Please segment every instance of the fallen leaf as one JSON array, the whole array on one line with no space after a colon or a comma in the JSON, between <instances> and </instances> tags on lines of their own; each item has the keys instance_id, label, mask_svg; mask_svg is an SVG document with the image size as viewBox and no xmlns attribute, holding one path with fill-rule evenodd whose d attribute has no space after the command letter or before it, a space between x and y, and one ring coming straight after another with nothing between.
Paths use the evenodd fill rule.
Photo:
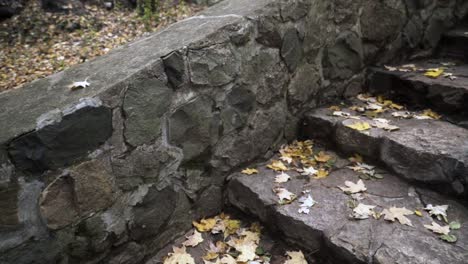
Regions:
<instances>
[{"instance_id":1,"label":"fallen leaf","mask_svg":"<svg viewBox=\"0 0 468 264\"><path fill-rule=\"evenodd\" d=\"M200 232L207 232L211 230L216 225L217 221L215 218L210 218L208 219L201 219L201 221L199 223L195 221L192 222L195 228Z\"/></svg>"},{"instance_id":2,"label":"fallen leaf","mask_svg":"<svg viewBox=\"0 0 468 264\"><path fill-rule=\"evenodd\" d=\"M390 125L390 121L386 119L380 118L374 118L372 123L372 126L389 131L394 131L399 130L399 127L394 125Z\"/></svg>"},{"instance_id":3,"label":"fallen leaf","mask_svg":"<svg viewBox=\"0 0 468 264\"><path fill-rule=\"evenodd\" d=\"M205 260L204 258L203 262L204 260L204 264L222 264L222 261L221 263L220 259L217 258L215 262Z\"/></svg>"},{"instance_id":4,"label":"fallen leaf","mask_svg":"<svg viewBox=\"0 0 468 264\"><path fill-rule=\"evenodd\" d=\"M410 112L406 111L395 111L397 112L393 112L391 115L394 117L408 119L412 117L413 116Z\"/></svg>"},{"instance_id":5,"label":"fallen leaf","mask_svg":"<svg viewBox=\"0 0 468 264\"><path fill-rule=\"evenodd\" d=\"M309 214L310 210L310 208L316 204L317 202L313 199L311 195L310 194L306 196L308 197L303 197L299 200L300 204L300 208L298 210L299 213L308 214Z\"/></svg>"},{"instance_id":6,"label":"fallen leaf","mask_svg":"<svg viewBox=\"0 0 468 264\"><path fill-rule=\"evenodd\" d=\"M368 219L370 215L371 216L376 215L373 209L377 206L368 205L360 203L353 209L352 217L356 219Z\"/></svg>"},{"instance_id":7,"label":"fallen leaf","mask_svg":"<svg viewBox=\"0 0 468 264\"><path fill-rule=\"evenodd\" d=\"M363 161L363 157L359 154L355 153L352 157L348 158L349 161L355 163L362 163Z\"/></svg>"},{"instance_id":8,"label":"fallen leaf","mask_svg":"<svg viewBox=\"0 0 468 264\"><path fill-rule=\"evenodd\" d=\"M451 243L455 243L457 241L457 237L454 235L449 234L447 235L441 235L440 238L445 241Z\"/></svg>"},{"instance_id":9,"label":"fallen leaf","mask_svg":"<svg viewBox=\"0 0 468 264\"><path fill-rule=\"evenodd\" d=\"M204 241L202 235L196 230L194 230L193 234L189 236L186 236L187 240L182 243L183 246L190 247L194 247L198 245L199 244Z\"/></svg>"},{"instance_id":10,"label":"fallen leaf","mask_svg":"<svg viewBox=\"0 0 468 264\"><path fill-rule=\"evenodd\" d=\"M69 84L69 86L71 90L75 90L88 87L91 84L86 80L84 81L73 82L70 86Z\"/></svg>"},{"instance_id":11,"label":"fallen leaf","mask_svg":"<svg viewBox=\"0 0 468 264\"><path fill-rule=\"evenodd\" d=\"M344 187L338 186L340 189L346 193L350 194L362 192L367 190L363 181L359 179L357 183L354 183L350 181L345 181L345 185L348 187Z\"/></svg>"},{"instance_id":12,"label":"fallen leaf","mask_svg":"<svg viewBox=\"0 0 468 264\"><path fill-rule=\"evenodd\" d=\"M315 154L314 159L318 162L326 163L327 162L332 158L332 156L325 153L326 152L321 151L316 155Z\"/></svg>"},{"instance_id":13,"label":"fallen leaf","mask_svg":"<svg viewBox=\"0 0 468 264\"><path fill-rule=\"evenodd\" d=\"M313 178L316 179L321 179L326 178L329 174L329 172L328 171L323 169L319 169L317 172L315 177Z\"/></svg>"},{"instance_id":14,"label":"fallen leaf","mask_svg":"<svg viewBox=\"0 0 468 264\"><path fill-rule=\"evenodd\" d=\"M234 239L236 240L231 240L228 242L228 246L229 245L237 250L241 254L236 258L237 262L246 262L251 261L255 259L256 255L255 250L256 252L257 245L255 242L251 241L247 241L240 239Z\"/></svg>"},{"instance_id":15,"label":"fallen leaf","mask_svg":"<svg viewBox=\"0 0 468 264\"><path fill-rule=\"evenodd\" d=\"M329 109L333 111L340 111L341 110L339 106L333 105L335 106L330 106Z\"/></svg>"},{"instance_id":16,"label":"fallen leaf","mask_svg":"<svg viewBox=\"0 0 468 264\"><path fill-rule=\"evenodd\" d=\"M425 116L432 117L430 118L436 119L440 119L441 117L441 116L430 109L427 109L423 111L422 115Z\"/></svg>"},{"instance_id":17,"label":"fallen leaf","mask_svg":"<svg viewBox=\"0 0 468 264\"><path fill-rule=\"evenodd\" d=\"M305 175L310 176L317 174L318 171L314 168L311 165L310 167L306 167L302 169L302 171L301 175Z\"/></svg>"},{"instance_id":18,"label":"fallen leaf","mask_svg":"<svg viewBox=\"0 0 468 264\"><path fill-rule=\"evenodd\" d=\"M405 216L408 215L413 215L414 213L415 212L409 210L404 207L402 208L392 207L389 209L384 209L382 213L384 215L385 215L384 219L392 222L396 220L397 219L400 223L404 225L413 226L410 220Z\"/></svg>"},{"instance_id":19,"label":"fallen leaf","mask_svg":"<svg viewBox=\"0 0 468 264\"><path fill-rule=\"evenodd\" d=\"M432 216L436 216L438 220L443 220L448 223L447 218L447 213L448 205L440 205L434 206L431 204L429 204L423 209L430 212L428 213Z\"/></svg>"},{"instance_id":20,"label":"fallen leaf","mask_svg":"<svg viewBox=\"0 0 468 264\"><path fill-rule=\"evenodd\" d=\"M443 77L447 78L451 80L455 80L458 78L452 74L454 73L443 73Z\"/></svg>"},{"instance_id":21,"label":"fallen leaf","mask_svg":"<svg viewBox=\"0 0 468 264\"><path fill-rule=\"evenodd\" d=\"M192 256L186 252L186 250L185 246L181 247L182 248L173 247L173 253L169 253L167 258L165 259L163 263L166 264L195 264L195 262Z\"/></svg>"},{"instance_id":22,"label":"fallen leaf","mask_svg":"<svg viewBox=\"0 0 468 264\"><path fill-rule=\"evenodd\" d=\"M251 168L247 168L243 170L242 169L241 173L249 175L256 174L258 174L258 170L256 169Z\"/></svg>"},{"instance_id":23,"label":"fallen leaf","mask_svg":"<svg viewBox=\"0 0 468 264\"><path fill-rule=\"evenodd\" d=\"M280 159L281 160L289 164L291 164L293 162L293 158L288 156L281 156Z\"/></svg>"},{"instance_id":24,"label":"fallen leaf","mask_svg":"<svg viewBox=\"0 0 468 264\"><path fill-rule=\"evenodd\" d=\"M427 71L423 74L427 77L433 78L437 78L442 75L443 71L444 73L444 68L433 68L431 69L427 69Z\"/></svg>"},{"instance_id":25,"label":"fallen leaf","mask_svg":"<svg viewBox=\"0 0 468 264\"><path fill-rule=\"evenodd\" d=\"M448 235L450 231L450 226L448 225L444 226L440 226L438 223L434 222L433 221L431 225L424 225L424 227L434 232L435 233L439 234Z\"/></svg>"},{"instance_id":26,"label":"fallen leaf","mask_svg":"<svg viewBox=\"0 0 468 264\"><path fill-rule=\"evenodd\" d=\"M227 254L223 256L224 257L220 259L222 260L220 260L222 264L237 264L237 262L234 257L233 257L230 255Z\"/></svg>"},{"instance_id":27,"label":"fallen leaf","mask_svg":"<svg viewBox=\"0 0 468 264\"><path fill-rule=\"evenodd\" d=\"M384 65L385 69L392 72L395 71L399 70L397 69L399 68L395 67Z\"/></svg>"},{"instance_id":28,"label":"fallen leaf","mask_svg":"<svg viewBox=\"0 0 468 264\"><path fill-rule=\"evenodd\" d=\"M451 230L457 230L461 228L461 224L460 223L456 221L452 221L449 225Z\"/></svg>"},{"instance_id":29,"label":"fallen leaf","mask_svg":"<svg viewBox=\"0 0 468 264\"><path fill-rule=\"evenodd\" d=\"M228 219L226 219L222 221L224 221L225 225L224 237L226 237L230 235L235 234L239 229L241 224L240 220Z\"/></svg>"},{"instance_id":30,"label":"fallen leaf","mask_svg":"<svg viewBox=\"0 0 468 264\"><path fill-rule=\"evenodd\" d=\"M277 195L280 203L285 203L292 202L296 197L296 195L295 194L290 192L286 189L284 188L278 187L274 189L274 191Z\"/></svg>"},{"instance_id":31,"label":"fallen leaf","mask_svg":"<svg viewBox=\"0 0 468 264\"><path fill-rule=\"evenodd\" d=\"M286 171L289 169L280 161L273 161L271 164L267 165L267 167L273 170L278 171Z\"/></svg>"},{"instance_id":32,"label":"fallen leaf","mask_svg":"<svg viewBox=\"0 0 468 264\"><path fill-rule=\"evenodd\" d=\"M346 124L345 126L355 130L362 131L369 130L371 127L369 123L362 121L358 121L360 122L355 122L352 124Z\"/></svg>"},{"instance_id":33,"label":"fallen leaf","mask_svg":"<svg viewBox=\"0 0 468 264\"><path fill-rule=\"evenodd\" d=\"M392 102L389 106L390 108L400 110L404 108L403 106Z\"/></svg>"},{"instance_id":34,"label":"fallen leaf","mask_svg":"<svg viewBox=\"0 0 468 264\"><path fill-rule=\"evenodd\" d=\"M203 257L204 260L213 260L217 258L218 258L219 254L214 252L209 251L209 252L206 253Z\"/></svg>"},{"instance_id":35,"label":"fallen leaf","mask_svg":"<svg viewBox=\"0 0 468 264\"><path fill-rule=\"evenodd\" d=\"M253 232L245 229L240 232L239 231L239 236L242 237L243 240L247 242L248 241L252 241L257 244L260 242L260 233L256 232Z\"/></svg>"},{"instance_id":36,"label":"fallen leaf","mask_svg":"<svg viewBox=\"0 0 468 264\"><path fill-rule=\"evenodd\" d=\"M287 182L290 178L291 177L287 174L283 172L282 173L276 176L275 179L275 183L283 183Z\"/></svg>"},{"instance_id":37,"label":"fallen leaf","mask_svg":"<svg viewBox=\"0 0 468 264\"><path fill-rule=\"evenodd\" d=\"M303 253L301 252L303 251L287 251L286 253L288 257L288 259L283 263L286 264L307 264L307 262Z\"/></svg>"},{"instance_id":38,"label":"fallen leaf","mask_svg":"<svg viewBox=\"0 0 468 264\"><path fill-rule=\"evenodd\" d=\"M422 217L423 216L421 211L417 210L416 211L415 209L414 214L420 217Z\"/></svg>"}]
</instances>

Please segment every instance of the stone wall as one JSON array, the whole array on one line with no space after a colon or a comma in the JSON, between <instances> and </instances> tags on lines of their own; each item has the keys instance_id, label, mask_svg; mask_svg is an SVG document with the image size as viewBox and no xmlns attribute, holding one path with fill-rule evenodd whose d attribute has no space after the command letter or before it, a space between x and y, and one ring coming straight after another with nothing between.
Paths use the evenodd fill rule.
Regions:
<instances>
[{"instance_id":1,"label":"stone wall","mask_svg":"<svg viewBox=\"0 0 468 264\"><path fill-rule=\"evenodd\" d=\"M465 14L468 7L467 1L402 0L225 0L200 14L182 21L154 34L115 50L107 55L17 89L0 94L0 249L0 263L139 263L189 228L192 220L219 212L223 206L222 197L226 174L255 160L268 157L281 144L297 136L296 126L305 110L361 91L366 65L398 60L411 52L433 48L444 30L451 26ZM87 88L71 91L69 85L74 82L86 80L91 84Z\"/></svg>"}]
</instances>

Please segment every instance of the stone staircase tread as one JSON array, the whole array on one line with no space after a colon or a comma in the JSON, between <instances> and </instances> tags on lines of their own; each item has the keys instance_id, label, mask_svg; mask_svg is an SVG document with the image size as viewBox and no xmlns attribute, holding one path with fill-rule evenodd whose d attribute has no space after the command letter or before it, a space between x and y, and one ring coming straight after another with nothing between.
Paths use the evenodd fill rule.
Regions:
<instances>
[{"instance_id":1,"label":"stone staircase tread","mask_svg":"<svg viewBox=\"0 0 468 264\"><path fill-rule=\"evenodd\" d=\"M443 36L447 37L466 38L468 39L468 25L460 25L444 33Z\"/></svg>"},{"instance_id":2,"label":"stone staircase tread","mask_svg":"<svg viewBox=\"0 0 468 264\"><path fill-rule=\"evenodd\" d=\"M437 186L444 192L455 192L462 196L467 194L468 170L468 130L447 122L439 120L400 119L392 117L390 113L384 114L380 117L390 120L390 124L398 126L399 130L390 132L375 127L363 132L346 127L343 123L350 119L332 116L332 110L325 107L306 113L305 124L305 135L321 138L335 143L342 150L349 153L360 153L385 165L390 169L405 178L425 184ZM359 117L364 121L372 121L366 117ZM346 110L354 115L359 115L355 112Z\"/></svg>"},{"instance_id":3,"label":"stone staircase tread","mask_svg":"<svg viewBox=\"0 0 468 264\"><path fill-rule=\"evenodd\" d=\"M308 189L317 202L308 215L298 213L299 203L295 201L286 205L278 205L278 199L272 190L275 186L274 177L278 174L260 164L256 167L260 174L254 175L234 174L228 186L228 198L230 203L240 209L256 216L269 225L282 232L284 236L311 251L328 252L335 263L465 263L468 258L468 231L465 227L468 223L468 211L460 204L448 198L424 189L413 187L393 174L385 173L384 179L365 181L367 191L360 202L369 205L376 205L378 211L394 206L423 211L423 217L412 215L408 216L412 223L412 227L386 221L382 217L377 219L354 220L349 216L353 210L346 205L352 198L336 187L343 186L345 181L359 181L358 173L343 167L331 172L327 178L308 180L294 171L287 171L293 180L281 185L300 197L303 190ZM422 210L428 203L449 205L448 215L449 221L456 220L462 223L462 228L455 233L459 240L453 245L443 241L423 226L433 221L429 215Z\"/></svg>"}]
</instances>

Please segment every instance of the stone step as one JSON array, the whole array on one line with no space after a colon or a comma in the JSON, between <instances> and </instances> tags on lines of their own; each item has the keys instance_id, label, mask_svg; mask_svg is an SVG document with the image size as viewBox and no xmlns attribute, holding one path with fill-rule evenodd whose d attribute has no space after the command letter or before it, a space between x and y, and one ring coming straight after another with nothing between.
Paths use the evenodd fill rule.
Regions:
<instances>
[{"instance_id":1,"label":"stone step","mask_svg":"<svg viewBox=\"0 0 468 264\"><path fill-rule=\"evenodd\" d=\"M361 120L348 119L344 117L331 116L333 111L327 108L321 108L307 113L304 122L304 136L311 138L319 138L331 143L345 153L358 153L385 166L389 169L407 180L424 185L442 193L452 194L468 201L468 130L444 121L436 120L401 119L393 117L389 111L378 117L389 119L390 124L400 127L397 131L389 131L374 127L365 131L359 131L345 126L362 120L371 124L372 120L364 116L359 117ZM360 114L349 109L342 110L356 116Z\"/></svg>"},{"instance_id":2,"label":"stone step","mask_svg":"<svg viewBox=\"0 0 468 264\"><path fill-rule=\"evenodd\" d=\"M425 189L413 187L392 174L384 174L384 179L364 181L367 190L356 200L336 187L343 186L345 181L357 182L359 178L358 173L344 167L343 159L335 164L341 164L343 168L337 168L324 179L309 179L294 171L286 171L291 177L290 182L279 184L299 197L310 194L317 204L310 208L309 214L298 213L300 203L296 200L289 204L282 205L278 204L278 198L272 190L278 185L273 182L278 173L265 168L264 164L257 164L258 174L250 175L235 173L228 185L227 194L229 202L234 206L257 217L272 229L279 230L285 238L329 260L329 263L369 263L392 264L396 263L429 264L444 263L459 264L466 263L468 256L468 212L463 206L454 201ZM370 218L362 220L356 220L350 217L353 202L376 206L375 211L382 212L384 208L401 207L422 212L421 217L414 214L408 216L413 226L402 225L398 221L392 222L384 220L382 215L379 219ZM448 205L448 221L459 221L462 226L460 230L451 231L459 240L453 244L447 243L423 226L431 224L434 219L424 209L428 204L437 205ZM310 193L304 194L304 190L310 190Z\"/></svg>"},{"instance_id":3,"label":"stone step","mask_svg":"<svg viewBox=\"0 0 468 264\"><path fill-rule=\"evenodd\" d=\"M468 87L468 65L457 65L450 61L445 60L425 60L427 61L412 62L409 64L414 64L418 70L416 71L404 72L397 70L392 71L385 68L371 68L368 82L370 91L374 93L382 94L417 108L432 108L437 111L444 113L454 121L464 126L468 126ZM445 73L451 73L455 78L453 80L447 77L430 78L423 75L427 69L436 68L445 67ZM400 64L393 67L402 69Z\"/></svg>"},{"instance_id":4,"label":"stone step","mask_svg":"<svg viewBox=\"0 0 468 264\"><path fill-rule=\"evenodd\" d=\"M458 59L463 61L468 62L468 25L461 25L443 34L439 45L438 55L442 58L449 58Z\"/></svg>"}]
</instances>

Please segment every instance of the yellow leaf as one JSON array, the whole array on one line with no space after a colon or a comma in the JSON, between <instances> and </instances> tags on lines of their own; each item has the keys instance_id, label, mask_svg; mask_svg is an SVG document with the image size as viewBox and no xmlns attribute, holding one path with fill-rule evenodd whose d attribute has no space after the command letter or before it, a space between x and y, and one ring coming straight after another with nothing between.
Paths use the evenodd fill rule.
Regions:
<instances>
[{"instance_id":1,"label":"yellow leaf","mask_svg":"<svg viewBox=\"0 0 468 264\"><path fill-rule=\"evenodd\" d=\"M212 252L208 252L204 257L203 255L203 259L207 260L211 260L216 259L219 255L218 253Z\"/></svg>"},{"instance_id":2,"label":"yellow leaf","mask_svg":"<svg viewBox=\"0 0 468 264\"><path fill-rule=\"evenodd\" d=\"M329 160L333 157L329 155L322 151L320 151L317 156L316 154L314 157L317 162L321 162L325 163L329 161Z\"/></svg>"},{"instance_id":3,"label":"yellow leaf","mask_svg":"<svg viewBox=\"0 0 468 264\"><path fill-rule=\"evenodd\" d=\"M390 106L390 108L398 110L400 110L404 108L402 105L399 105L395 103L392 103L388 106Z\"/></svg>"},{"instance_id":4,"label":"yellow leaf","mask_svg":"<svg viewBox=\"0 0 468 264\"><path fill-rule=\"evenodd\" d=\"M240 227L241 222L238 220L233 220L229 219L227 220L223 220L225 221L225 225L226 229L225 228L224 236L226 237L230 235L235 234Z\"/></svg>"},{"instance_id":5,"label":"yellow leaf","mask_svg":"<svg viewBox=\"0 0 468 264\"><path fill-rule=\"evenodd\" d=\"M423 111L422 115L425 116L432 117L430 118L436 119L440 119L441 117L441 116L430 109L427 109Z\"/></svg>"},{"instance_id":6,"label":"yellow leaf","mask_svg":"<svg viewBox=\"0 0 468 264\"><path fill-rule=\"evenodd\" d=\"M284 162L278 161L273 161L271 164L267 165L267 167L273 170L278 171L285 171L289 169L282 163Z\"/></svg>"},{"instance_id":7,"label":"yellow leaf","mask_svg":"<svg viewBox=\"0 0 468 264\"><path fill-rule=\"evenodd\" d=\"M199 223L195 221L192 222L195 228L200 232L207 232L209 231L216 225L217 221L215 218L210 218L208 219L201 219L201 221Z\"/></svg>"},{"instance_id":8,"label":"yellow leaf","mask_svg":"<svg viewBox=\"0 0 468 264\"><path fill-rule=\"evenodd\" d=\"M416 215L420 217L422 217L423 216L421 211L417 210L414 211L415 215Z\"/></svg>"},{"instance_id":9,"label":"yellow leaf","mask_svg":"<svg viewBox=\"0 0 468 264\"><path fill-rule=\"evenodd\" d=\"M242 169L241 173L249 175L256 174L258 173L258 170L256 169L251 168L247 168L243 170Z\"/></svg>"},{"instance_id":10,"label":"yellow leaf","mask_svg":"<svg viewBox=\"0 0 468 264\"><path fill-rule=\"evenodd\" d=\"M323 169L319 169L315 177L313 178L318 179L326 178L329 174L329 172Z\"/></svg>"},{"instance_id":11,"label":"yellow leaf","mask_svg":"<svg viewBox=\"0 0 468 264\"><path fill-rule=\"evenodd\" d=\"M354 130L363 131L370 129L371 127L368 122L360 121L352 124L344 125L347 127L354 129Z\"/></svg>"},{"instance_id":12,"label":"yellow leaf","mask_svg":"<svg viewBox=\"0 0 468 264\"><path fill-rule=\"evenodd\" d=\"M443 74L444 70L443 68L434 68L432 69L428 69L424 75L431 78L437 78L441 75Z\"/></svg>"},{"instance_id":13,"label":"yellow leaf","mask_svg":"<svg viewBox=\"0 0 468 264\"><path fill-rule=\"evenodd\" d=\"M259 224L261 223L255 222L251 224L250 229L253 232L257 233L261 233L262 228L264 228Z\"/></svg>"},{"instance_id":14,"label":"yellow leaf","mask_svg":"<svg viewBox=\"0 0 468 264\"><path fill-rule=\"evenodd\" d=\"M329 109L333 111L340 111L341 110L339 106L333 105L334 106L330 106Z\"/></svg>"}]
</instances>

